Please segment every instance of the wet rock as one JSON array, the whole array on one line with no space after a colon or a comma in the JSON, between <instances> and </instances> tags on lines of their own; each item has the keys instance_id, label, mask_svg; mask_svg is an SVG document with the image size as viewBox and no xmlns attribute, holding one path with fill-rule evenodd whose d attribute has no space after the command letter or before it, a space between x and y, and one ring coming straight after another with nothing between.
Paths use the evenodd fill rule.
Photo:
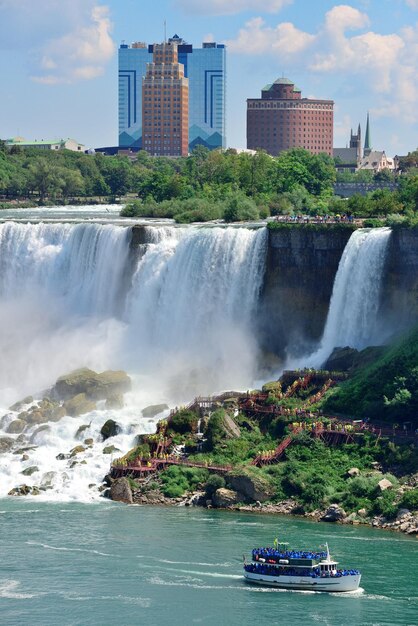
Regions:
<instances>
[{"instance_id":1,"label":"wet rock","mask_svg":"<svg viewBox=\"0 0 418 626\"><path fill-rule=\"evenodd\" d=\"M81 453L86 451L86 449L84 446L80 445L79 445L77 446L76 446L70 451L69 458L73 458L77 455Z\"/></svg>"},{"instance_id":2,"label":"wet rock","mask_svg":"<svg viewBox=\"0 0 418 626\"><path fill-rule=\"evenodd\" d=\"M27 415L26 420L30 425L43 424L47 421L47 418L43 415L41 411L37 409L30 411Z\"/></svg>"},{"instance_id":3,"label":"wet rock","mask_svg":"<svg viewBox=\"0 0 418 626\"><path fill-rule=\"evenodd\" d=\"M93 438L88 438L84 440L84 443L85 445L90 447L93 446L94 442Z\"/></svg>"},{"instance_id":4,"label":"wet rock","mask_svg":"<svg viewBox=\"0 0 418 626\"><path fill-rule=\"evenodd\" d=\"M113 454L117 452L121 452L120 449L119 449L113 445L109 445L109 446L104 447L102 453L105 455Z\"/></svg>"},{"instance_id":5,"label":"wet rock","mask_svg":"<svg viewBox=\"0 0 418 626\"><path fill-rule=\"evenodd\" d=\"M10 407L9 406L9 410L14 411L20 411L21 408L26 405L29 404L33 403L33 397L31 396L27 396L22 400L17 402Z\"/></svg>"},{"instance_id":6,"label":"wet rock","mask_svg":"<svg viewBox=\"0 0 418 626\"><path fill-rule=\"evenodd\" d=\"M105 409L108 410L119 410L123 408L124 407L124 403L123 394L112 394L111 396L106 399L105 405Z\"/></svg>"},{"instance_id":7,"label":"wet rock","mask_svg":"<svg viewBox=\"0 0 418 626\"><path fill-rule=\"evenodd\" d=\"M242 501L242 496L235 491L230 489L223 488L219 488L212 496L212 501L215 506L219 508L227 508L232 506Z\"/></svg>"},{"instance_id":8,"label":"wet rock","mask_svg":"<svg viewBox=\"0 0 418 626\"><path fill-rule=\"evenodd\" d=\"M40 488L44 490L51 489L53 486L57 473L53 471L50 471L43 474L40 484Z\"/></svg>"},{"instance_id":9,"label":"wet rock","mask_svg":"<svg viewBox=\"0 0 418 626\"><path fill-rule=\"evenodd\" d=\"M0 437L0 453L5 453L10 451L13 446L15 442L13 438L7 437Z\"/></svg>"},{"instance_id":10,"label":"wet rock","mask_svg":"<svg viewBox=\"0 0 418 626\"><path fill-rule=\"evenodd\" d=\"M81 425L77 430L75 436L76 439L81 439L84 435L85 431L89 429L90 425L91 424L84 424L86 425Z\"/></svg>"},{"instance_id":11,"label":"wet rock","mask_svg":"<svg viewBox=\"0 0 418 626\"><path fill-rule=\"evenodd\" d=\"M101 434L104 440L117 435L121 432L121 427L112 419L108 419L103 425L100 431Z\"/></svg>"},{"instance_id":12,"label":"wet rock","mask_svg":"<svg viewBox=\"0 0 418 626\"><path fill-rule=\"evenodd\" d=\"M110 489L110 496L112 500L129 504L133 504L133 499L132 492L129 481L124 477L116 479L112 483Z\"/></svg>"},{"instance_id":13,"label":"wet rock","mask_svg":"<svg viewBox=\"0 0 418 626\"><path fill-rule=\"evenodd\" d=\"M38 466L31 466L25 469L20 473L26 476L30 476L35 473L39 471L39 470Z\"/></svg>"},{"instance_id":14,"label":"wet rock","mask_svg":"<svg viewBox=\"0 0 418 626\"><path fill-rule=\"evenodd\" d=\"M378 487L381 492L385 491L388 489L393 489L393 485L389 480L385 478L378 482Z\"/></svg>"},{"instance_id":15,"label":"wet rock","mask_svg":"<svg viewBox=\"0 0 418 626\"><path fill-rule=\"evenodd\" d=\"M59 453L56 457L57 460L66 460L70 458L70 455L68 454L63 453Z\"/></svg>"},{"instance_id":16,"label":"wet rock","mask_svg":"<svg viewBox=\"0 0 418 626\"><path fill-rule=\"evenodd\" d=\"M99 374L87 368L81 368L58 378L53 389L53 395L61 399L66 400L80 394L86 394L87 397L94 400L106 399L116 394L122 394L131 389L131 381L129 376L124 371L106 371Z\"/></svg>"},{"instance_id":17,"label":"wet rock","mask_svg":"<svg viewBox=\"0 0 418 626\"><path fill-rule=\"evenodd\" d=\"M346 516L346 512L337 504L331 504L321 519L321 521L331 522L335 522L343 520Z\"/></svg>"},{"instance_id":18,"label":"wet rock","mask_svg":"<svg viewBox=\"0 0 418 626\"><path fill-rule=\"evenodd\" d=\"M21 447L17 449L12 453L15 455L24 454L24 453L32 451L37 449L37 446L35 445L31 446L27 446Z\"/></svg>"},{"instance_id":19,"label":"wet rock","mask_svg":"<svg viewBox=\"0 0 418 626\"><path fill-rule=\"evenodd\" d=\"M76 417L90 412L96 410L96 403L88 398L85 393L81 393L68 400L64 403L64 407L67 414L72 417Z\"/></svg>"},{"instance_id":20,"label":"wet rock","mask_svg":"<svg viewBox=\"0 0 418 626\"><path fill-rule=\"evenodd\" d=\"M23 454L21 458L21 462L22 460L23 462L29 460L29 458L30 458L28 454Z\"/></svg>"},{"instance_id":21,"label":"wet rock","mask_svg":"<svg viewBox=\"0 0 418 626\"><path fill-rule=\"evenodd\" d=\"M142 413L143 417L147 418L151 418L168 409L169 408L167 404L157 404L155 405L150 405L146 407L142 410Z\"/></svg>"},{"instance_id":22,"label":"wet rock","mask_svg":"<svg viewBox=\"0 0 418 626\"><path fill-rule=\"evenodd\" d=\"M205 504L206 496L206 492L204 491L198 491L184 501L184 505L189 507L192 506L204 506Z\"/></svg>"},{"instance_id":23,"label":"wet rock","mask_svg":"<svg viewBox=\"0 0 418 626\"><path fill-rule=\"evenodd\" d=\"M14 419L9 425L7 429L7 432L11 434L18 434L22 433L25 428L26 428L27 424L24 420L18 419Z\"/></svg>"},{"instance_id":24,"label":"wet rock","mask_svg":"<svg viewBox=\"0 0 418 626\"><path fill-rule=\"evenodd\" d=\"M36 486L29 486L24 484L16 487L9 491L8 495L11 496L16 496L39 495L40 493L40 489Z\"/></svg>"},{"instance_id":25,"label":"wet rock","mask_svg":"<svg viewBox=\"0 0 418 626\"><path fill-rule=\"evenodd\" d=\"M355 477L360 475L360 471L359 468L355 467L353 467L347 471L347 475L350 477Z\"/></svg>"}]
</instances>

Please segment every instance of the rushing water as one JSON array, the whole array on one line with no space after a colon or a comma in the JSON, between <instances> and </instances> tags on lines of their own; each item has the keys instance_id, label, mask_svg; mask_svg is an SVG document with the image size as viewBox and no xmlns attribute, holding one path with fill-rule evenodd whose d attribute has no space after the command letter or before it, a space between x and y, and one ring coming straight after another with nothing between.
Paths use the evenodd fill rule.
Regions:
<instances>
[{"instance_id":1,"label":"rushing water","mask_svg":"<svg viewBox=\"0 0 418 626\"><path fill-rule=\"evenodd\" d=\"M418 606L418 577L415 560L416 540L402 536L366 528L317 524L292 518L243 514L180 508L166 509L115 505L45 504L9 500L2 500L0 511L2 530L0 542L3 557L0 566L0 596L2 623L12 626L27 624L34 626L104 626L145 624L152 626L200 624L238 626L265 624L293 626L318 623L333 626L412 626L417 624ZM328 540L332 555L342 563L362 570L362 590L351 594L325 594L310 592L291 592L252 586L242 582L242 553L249 554L252 547L271 544L276 536L296 547L317 547Z\"/></svg>"},{"instance_id":2,"label":"rushing water","mask_svg":"<svg viewBox=\"0 0 418 626\"><path fill-rule=\"evenodd\" d=\"M0 224L0 321L3 331L0 335L0 401L3 435L17 415L6 407L29 393L39 398L62 374L83 365L98 370L123 368L133 377L133 392L126 397L126 407L121 411L108 411L99 403L96 411L76 418L67 417L40 430L36 425L27 429L18 447L31 447L26 453L31 457L22 463L20 455L5 454L0 457L0 495L21 483L50 485L47 495L62 499L94 497L89 485L100 482L109 466L110 457L102 455L103 446L110 443L123 452L133 446L135 434L154 430L156 420L145 420L140 412L146 405L167 402L171 405L189 401L193 396L234 388L246 388L255 377L257 353L253 322L263 278L266 253L267 229L227 228L182 228L164 227L147 229L148 243L135 258L130 252L131 229L107 224L28 224L8 222ZM56 458L61 453L66 453L86 438L94 438L94 446L77 459L87 463L74 466ZM123 427L120 435L103 445L99 431L107 418L113 418ZM31 476L23 478L21 471L34 467L38 470ZM80 441L76 436L80 427L85 427Z\"/></svg>"},{"instance_id":3,"label":"rushing water","mask_svg":"<svg viewBox=\"0 0 418 626\"><path fill-rule=\"evenodd\" d=\"M320 346L315 353L303 359L302 367L306 365L320 367L335 347L342 347L349 346L353 348L362 349L368 346L382 344L385 338L384 329L380 327L378 315L382 280L391 228L377 228L375 229L359 229L353 232L345 248L341 258L335 280L326 323Z\"/></svg>"}]
</instances>

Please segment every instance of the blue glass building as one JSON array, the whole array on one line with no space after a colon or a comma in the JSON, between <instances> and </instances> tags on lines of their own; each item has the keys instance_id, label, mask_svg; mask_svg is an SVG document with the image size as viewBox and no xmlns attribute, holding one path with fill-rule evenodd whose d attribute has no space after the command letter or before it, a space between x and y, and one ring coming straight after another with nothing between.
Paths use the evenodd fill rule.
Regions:
<instances>
[{"instance_id":1,"label":"blue glass building","mask_svg":"<svg viewBox=\"0 0 418 626\"><path fill-rule=\"evenodd\" d=\"M224 45L211 42L202 44L202 48L194 48L176 35L168 41L178 44L179 62L184 65L185 75L189 80L189 148L191 152L196 145L201 144L211 149L226 147L225 117L226 99L226 49ZM124 148L135 147L142 148L142 80L146 73L147 63L151 63L153 46L140 43L129 45L123 43L119 49L119 146Z\"/></svg>"}]
</instances>

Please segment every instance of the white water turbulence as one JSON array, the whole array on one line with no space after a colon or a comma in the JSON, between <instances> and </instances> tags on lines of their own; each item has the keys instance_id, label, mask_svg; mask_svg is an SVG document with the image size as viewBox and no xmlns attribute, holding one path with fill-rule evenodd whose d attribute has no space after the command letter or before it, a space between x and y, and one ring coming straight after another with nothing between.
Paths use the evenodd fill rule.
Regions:
<instances>
[{"instance_id":1,"label":"white water turbulence","mask_svg":"<svg viewBox=\"0 0 418 626\"><path fill-rule=\"evenodd\" d=\"M252 321L255 315L264 273L266 250L266 229L254 230L242 228L180 229L153 229L155 243L149 245L149 249L138 265L129 297L127 314L133 334L128 334L130 345L138 347L134 359L140 359L146 371L167 385L166 393L171 397L182 399L189 398L195 393L206 394L227 389L246 388L254 378L257 349L252 330Z\"/></svg>"},{"instance_id":2,"label":"white water turbulence","mask_svg":"<svg viewBox=\"0 0 418 626\"><path fill-rule=\"evenodd\" d=\"M360 350L371 345L380 345L383 335L379 326L378 314L380 303L381 286L389 239L391 234L391 228L376 228L374 229L359 229L353 232L343 252L336 275L326 323L320 346L317 351L303 360L303 366L320 367L335 348L349 346Z\"/></svg>"},{"instance_id":3,"label":"white water turbulence","mask_svg":"<svg viewBox=\"0 0 418 626\"><path fill-rule=\"evenodd\" d=\"M137 258L130 251L131 229L113 225L87 224L28 224L8 222L0 225L0 466L0 497L19 484L46 488L37 499L90 500L99 498L98 486L109 469L112 456L102 452L108 445L116 448L115 457L133 447L136 434L154 431L156 422L163 414L147 420L140 412L146 405L164 403L172 406L187 402L195 396L235 388L246 389L256 375L257 348L253 324L264 274L267 239L267 229L146 227L148 243ZM9 434L8 427L19 414L7 407L31 393L36 402L45 397L59 376L79 367L88 367L98 372L108 369L125 369L133 380L133 390L125 396L125 407L119 410L106 409L102 400L95 410L78 417L64 417L56 422L28 425L21 435ZM121 433L104 441L100 434L101 425L111 417L121 426ZM68 460L68 452L86 440L93 440L83 451ZM6 452L1 448L5 438L14 445Z\"/></svg>"}]
</instances>

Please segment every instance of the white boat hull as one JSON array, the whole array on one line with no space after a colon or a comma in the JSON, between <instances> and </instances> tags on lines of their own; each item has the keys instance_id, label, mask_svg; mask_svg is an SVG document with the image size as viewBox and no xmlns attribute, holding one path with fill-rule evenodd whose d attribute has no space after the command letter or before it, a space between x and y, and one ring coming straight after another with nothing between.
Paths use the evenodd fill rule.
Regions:
<instances>
[{"instance_id":1,"label":"white boat hull","mask_svg":"<svg viewBox=\"0 0 418 626\"><path fill-rule=\"evenodd\" d=\"M300 576L290 576L282 575L278 576L261 574L244 571L244 578L249 582L262 585L266 585L285 589L333 592L348 592L357 590L360 584L361 574L337 577L315 578Z\"/></svg>"}]
</instances>

